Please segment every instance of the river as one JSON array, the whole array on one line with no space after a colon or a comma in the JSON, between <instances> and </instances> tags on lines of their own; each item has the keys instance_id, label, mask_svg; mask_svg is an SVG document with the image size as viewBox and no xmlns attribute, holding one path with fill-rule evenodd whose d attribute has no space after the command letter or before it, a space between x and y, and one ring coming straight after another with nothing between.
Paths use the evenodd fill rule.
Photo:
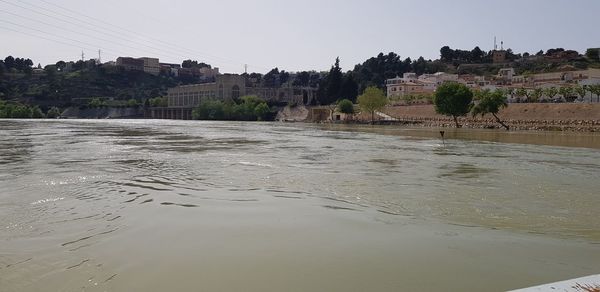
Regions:
<instances>
[{"instance_id":1,"label":"river","mask_svg":"<svg viewBox=\"0 0 600 292\"><path fill-rule=\"evenodd\" d=\"M301 124L140 120L0 120L0 291L468 291L502 291L600 273L600 179L600 135L576 133L542 133L447 129L444 141L436 129Z\"/></svg>"}]
</instances>

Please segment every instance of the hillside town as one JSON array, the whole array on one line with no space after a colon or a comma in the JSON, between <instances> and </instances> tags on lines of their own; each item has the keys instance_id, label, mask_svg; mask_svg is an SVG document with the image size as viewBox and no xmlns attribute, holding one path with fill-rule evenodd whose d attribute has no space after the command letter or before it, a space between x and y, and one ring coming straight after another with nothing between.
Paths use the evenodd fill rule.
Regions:
<instances>
[{"instance_id":1,"label":"hillside town","mask_svg":"<svg viewBox=\"0 0 600 292\"><path fill-rule=\"evenodd\" d=\"M0 63L0 98L9 102L32 104L31 110L24 106L4 116L44 116L43 112L52 112L52 117L137 117L187 120L200 118L193 111L212 102L239 104L244 96L253 96L268 104L271 114L262 118L295 121L361 121L360 115L342 113L333 109L342 99L357 104L357 97L370 86L382 89L389 109L378 111L377 118L390 121L407 118L406 114L395 114L406 111L396 106L417 105L432 105L435 94L439 87L448 82L461 84L474 91L476 100L482 93L501 92L506 102L512 104L561 103L600 104L600 48L589 48L584 54L560 48L550 49L533 54L526 53L516 54L510 49L503 49L503 42L500 48L495 44L494 49L486 52L476 46L472 51L441 47L439 60L401 58L396 53L380 54L344 73L340 67L338 58L329 71L288 72L275 68L265 74L247 72L240 74L224 73L209 64L188 59L179 64L162 62L158 57L140 57L120 56L113 61L101 62L100 58L67 62L61 61L51 65L34 67L30 59L8 57ZM411 120L422 118L437 119L432 116L409 114ZM95 110L129 107L128 111ZM418 112L414 106L409 112Z\"/></svg>"}]
</instances>

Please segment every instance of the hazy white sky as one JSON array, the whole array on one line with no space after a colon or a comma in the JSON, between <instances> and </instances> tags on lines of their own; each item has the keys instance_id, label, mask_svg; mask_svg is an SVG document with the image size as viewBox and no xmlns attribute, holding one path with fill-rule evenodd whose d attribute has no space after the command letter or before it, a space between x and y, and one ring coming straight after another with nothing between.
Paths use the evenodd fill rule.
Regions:
<instances>
[{"instance_id":1,"label":"hazy white sky","mask_svg":"<svg viewBox=\"0 0 600 292\"><path fill-rule=\"evenodd\" d=\"M269 0L213 0L209 1L169 0L0 0L0 58L8 55L31 58L35 63L49 64L61 60L75 60L81 57L82 49L88 58L96 58L100 47L103 61L114 60L118 56L157 56L164 62L180 63L184 59L195 59L220 67L222 72L243 72L244 64L248 64L249 71L264 72L275 66L288 71L309 70L327 70L338 55L344 70L350 70L356 64L381 52L395 52L403 57L436 59L443 45L469 50L478 45L484 50L492 50L494 35L516 52L536 52L542 49L561 47L583 51L589 47L600 47L600 28L597 17L600 6L599 0L505 0L501 1L449 0L410 1L396 0L305 0L301 1Z\"/></svg>"}]
</instances>

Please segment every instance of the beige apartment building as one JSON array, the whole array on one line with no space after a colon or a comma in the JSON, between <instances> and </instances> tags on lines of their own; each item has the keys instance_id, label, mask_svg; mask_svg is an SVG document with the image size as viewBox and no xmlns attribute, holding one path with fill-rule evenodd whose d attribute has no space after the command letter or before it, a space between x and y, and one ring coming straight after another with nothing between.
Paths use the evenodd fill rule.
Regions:
<instances>
[{"instance_id":1,"label":"beige apartment building","mask_svg":"<svg viewBox=\"0 0 600 292\"><path fill-rule=\"evenodd\" d=\"M116 65L122 67L126 70L137 71L142 71L154 75L159 75L160 69L159 59L157 58L141 57L143 58L122 57L118 57L116 61Z\"/></svg>"},{"instance_id":2,"label":"beige apartment building","mask_svg":"<svg viewBox=\"0 0 600 292\"><path fill-rule=\"evenodd\" d=\"M141 57L140 60L143 60L144 64L143 67L143 71L150 74L155 75L159 75L160 71L160 66L159 59L157 58Z\"/></svg>"},{"instance_id":3,"label":"beige apartment building","mask_svg":"<svg viewBox=\"0 0 600 292\"><path fill-rule=\"evenodd\" d=\"M399 77L391 79L386 80L387 94L388 98L422 94L433 93L435 90L437 85L436 82L428 79L419 79L415 73L405 73L403 77Z\"/></svg>"}]
</instances>

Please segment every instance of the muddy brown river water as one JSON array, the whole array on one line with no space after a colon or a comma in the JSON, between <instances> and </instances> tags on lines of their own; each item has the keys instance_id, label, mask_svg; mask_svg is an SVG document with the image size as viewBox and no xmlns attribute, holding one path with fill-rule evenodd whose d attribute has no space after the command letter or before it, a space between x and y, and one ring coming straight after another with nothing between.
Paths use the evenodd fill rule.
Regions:
<instances>
[{"instance_id":1,"label":"muddy brown river water","mask_svg":"<svg viewBox=\"0 0 600 292\"><path fill-rule=\"evenodd\" d=\"M446 129L446 139L442 142L437 129L296 124L141 120L0 120L0 291L502 291L600 273L600 134L512 132Z\"/></svg>"}]
</instances>

